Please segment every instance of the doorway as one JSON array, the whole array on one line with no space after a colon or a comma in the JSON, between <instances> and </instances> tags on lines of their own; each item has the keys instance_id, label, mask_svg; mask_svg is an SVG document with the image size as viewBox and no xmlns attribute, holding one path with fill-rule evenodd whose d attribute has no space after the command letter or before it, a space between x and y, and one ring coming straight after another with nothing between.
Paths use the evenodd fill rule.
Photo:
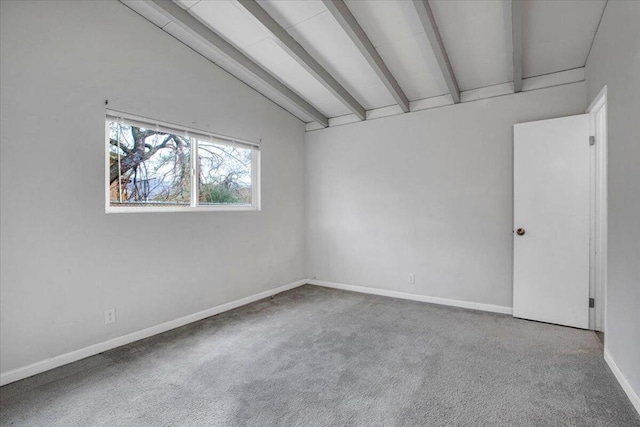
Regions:
<instances>
[{"instance_id":1,"label":"doorway","mask_svg":"<svg viewBox=\"0 0 640 427\"><path fill-rule=\"evenodd\" d=\"M524 318L594 330L602 334L606 332L607 221L607 90L605 86L587 109L584 115L514 125L514 316Z\"/></svg>"},{"instance_id":2,"label":"doorway","mask_svg":"<svg viewBox=\"0 0 640 427\"><path fill-rule=\"evenodd\" d=\"M606 335L606 296L607 262L607 155L608 148L607 129L607 89L605 85L600 92L591 103L586 111L590 118L591 133L594 137L591 155L591 212L590 269L590 297L594 299L594 306L590 308L589 328Z\"/></svg>"}]
</instances>

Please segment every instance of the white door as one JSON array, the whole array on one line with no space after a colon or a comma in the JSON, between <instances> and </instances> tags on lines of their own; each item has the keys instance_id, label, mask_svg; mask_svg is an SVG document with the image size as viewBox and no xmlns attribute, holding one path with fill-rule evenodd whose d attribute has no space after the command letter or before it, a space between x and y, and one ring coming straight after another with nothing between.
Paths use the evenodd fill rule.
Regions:
<instances>
[{"instance_id":1,"label":"white door","mask_svg":"<svg viewBox=\"0 0 640 427\"><path fill-rule=\"evenodd\" d=\"M581 115L514 125L514 289L513 316L522 318L587 329L589 318L589 236L590 229L589 181L589 115Z\"/></svg>"}]
</instances>

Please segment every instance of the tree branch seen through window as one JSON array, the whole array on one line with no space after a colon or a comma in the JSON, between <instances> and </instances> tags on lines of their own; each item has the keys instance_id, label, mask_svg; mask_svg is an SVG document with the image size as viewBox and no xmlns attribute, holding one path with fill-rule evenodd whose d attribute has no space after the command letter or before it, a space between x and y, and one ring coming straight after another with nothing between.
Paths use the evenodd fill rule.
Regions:
<instances>
[{"instance_id":1,"label":"tree branch seen through window","mask_svg":"<svg viewBox=\"0 0 640 427\"><path fill-rule=\"evenodd\" d=\"M108 121L109 142L109 183L110 203L111 207L126 206L148 206L233 205L252 205L252 149L223 143L206 141L187 136L139 127L114 121ZM192 176L197 178L196 186L192 186ZM192 172L192 161L196 162L194 176ZM191 194L194 188L197 194Z\"/></svg>"}]
</instances>

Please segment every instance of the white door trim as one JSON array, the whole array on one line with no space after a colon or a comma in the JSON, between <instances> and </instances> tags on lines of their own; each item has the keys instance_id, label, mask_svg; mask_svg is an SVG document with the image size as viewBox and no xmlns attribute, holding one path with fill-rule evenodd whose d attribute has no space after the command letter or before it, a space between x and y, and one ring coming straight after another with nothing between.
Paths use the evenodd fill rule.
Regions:
<instances>
[{"instance_id":1,"label":"white door trim","mask_svg":"<svg viewBox=\"0 0 640 427\"><path fill-rule=\"evenodd\" d=\"M606 106L607 102L607 87L605 84L596 97L592 101L586 111L586 113L591 114L596 112L600 110L604 106Z\"/></svg>"},{"instance_id":2,"label":"white door trim","mask_svg":"<svg viewBox=\"0 0 640 427\"><path fill-rule=\"evenodd\" d=\"M605 341L607 336L606 325L607 275L607 235L608 213L607 178L608 174L607 167L608 138L607 125L607 86L605 85L587 108L586 113L590 114L592 134L596 139L593 161L593 175L592 179L594 200L592 214L593 221L592 230L592 257L593 261L590 265L590 275L593 279L592 293L591 297L596 299L593 317L590 321L590 328L605 332ZM600 121L598 114L602 113Z\"/></svg>"}]
</instances>

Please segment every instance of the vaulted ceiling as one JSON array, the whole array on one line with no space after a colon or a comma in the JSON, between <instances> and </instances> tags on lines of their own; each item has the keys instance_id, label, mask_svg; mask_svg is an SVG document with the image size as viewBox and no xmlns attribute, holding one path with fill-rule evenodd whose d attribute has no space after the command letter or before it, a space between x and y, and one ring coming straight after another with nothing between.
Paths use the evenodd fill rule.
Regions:
<instances>
[{"instance_id":1,"label":"vaulted ceiling","mask_svg":"<svg viewBox=\"0 0 640 427\"><path fill-rule=\"evenodd\" d=\"M308 124L309 129L344 123L545 87L584 79L583 69L607 0L574 1L506 0L201 0L119 0L185 44L232 74Z\"/></svg>"}]
</instances>

